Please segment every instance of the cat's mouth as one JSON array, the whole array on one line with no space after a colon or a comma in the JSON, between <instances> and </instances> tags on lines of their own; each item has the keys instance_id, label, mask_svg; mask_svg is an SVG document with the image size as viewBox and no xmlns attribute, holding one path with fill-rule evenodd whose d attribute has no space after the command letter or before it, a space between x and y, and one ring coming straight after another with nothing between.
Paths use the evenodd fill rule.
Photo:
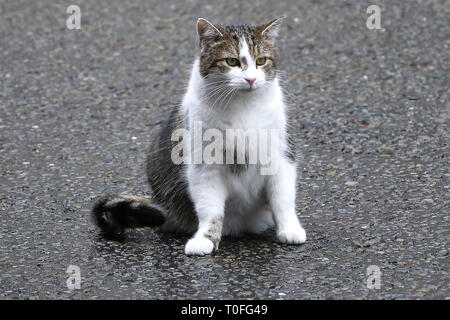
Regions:
<instances>
[{"instance_id":1,"label":"cat's mouth","mask_svg":"<svg viewBox=\"0 0 450 320\"><path fill-rule=\"evenodd\" d=\"M232 88L238 92L245 93L250 93L254 92L259 91L259 89L263 88L264 86L259 85L255 86L256 85L249 86L245 86L240 85L236 86L231 86Z\"/></svg>"},{"instance_id":2,"label":"cat's mouth","mask_svg":"<svg viewBox=\"0 0 450 320\"><path fill-rule=\"evenodd\" d=\"M261 88L261 86L257 86L251 85L253 86L239 86L234 88L236 89L240 92L253 92Z\"/></svg>"},{"instance_id":3,"label":"cat's mouth","mask_svg":"<svg viewBox=\"0 0 450 320\"><path fill-rule=\"evenodd\" d=\"M240 89L240 91L247 92L253 92L259 89L261 87L256 87L250 86L252 87L244 88Z\"/></svg>"}]
</instances>

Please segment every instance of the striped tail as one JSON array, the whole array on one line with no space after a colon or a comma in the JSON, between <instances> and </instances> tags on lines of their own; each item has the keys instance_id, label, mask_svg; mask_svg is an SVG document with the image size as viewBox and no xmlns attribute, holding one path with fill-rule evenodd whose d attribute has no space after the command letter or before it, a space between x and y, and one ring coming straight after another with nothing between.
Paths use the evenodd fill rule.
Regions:
<instances>
[{"instance_id":1,"label":"striped tail","mask_svg":"<svg viewBox=\"0 0 450 320\"><path fill-rule=\"evenodd\" d=\"M164 209L154 204L151 204L149 199L139 197L123 195L106 195L97 201L93 208L92 213L94 221L105 235L122 235L126 229L130 229L146 227L154 227L162 225L165 220L165 213Z\"/></svg>"}]
</instances>

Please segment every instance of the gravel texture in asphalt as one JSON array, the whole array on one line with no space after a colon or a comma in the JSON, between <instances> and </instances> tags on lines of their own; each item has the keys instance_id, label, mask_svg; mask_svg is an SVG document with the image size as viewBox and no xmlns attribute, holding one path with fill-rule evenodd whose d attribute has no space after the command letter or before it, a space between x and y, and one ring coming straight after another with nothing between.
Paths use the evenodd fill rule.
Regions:
<instances>
[{"instance_id":1,"label":"gravel texture in asphalt","mask_svg":"<svg viewBox=\"0 0 450 320\"><path fill-rule=\"evenodd\" d=\"M66 28L67 10L72 1L0 1L0 299L192 298L347 299L449 299L449 135L450 1L274 1L166 1L146 0L76 1L81 9L81 31ZM278 245L272 231L260 236L223 239L218 254L204 257L186 257L183 252L187 236L166 234L150 229L133 232L124 242L108 241L100 237L89 216L94 198L106 193L149 194L145 173L145 157L148 146L170 111L180 100L197 47L195 24L199 16L218 23L261 22L286 14L278 43L283 82L296 115L291 119L302 156L299 166L297 211L310 239L302 246ZM366 26L368 4L381 6L381 30L369 30ZM66 287L68 265L81 267L81 289L71 291ZM367 268L373 264L380 268L381 289L367 289Z\"/></svg>"}]
</instances>

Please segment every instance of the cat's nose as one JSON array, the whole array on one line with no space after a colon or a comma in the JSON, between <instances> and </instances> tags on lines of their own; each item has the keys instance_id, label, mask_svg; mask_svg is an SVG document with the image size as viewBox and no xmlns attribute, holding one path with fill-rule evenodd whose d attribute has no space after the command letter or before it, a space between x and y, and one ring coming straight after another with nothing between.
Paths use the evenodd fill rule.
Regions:
<instances>
[{"instance_id":1,"label":"cat's nose","mask_svg":"<svg viewBox=\"0 0 450 320\"><path fill-rule=\"evenodd\" d=\"M245 79L250 85L251 87L254 82L255 82L256 78L245 78Z\"/></svg>"}]
</instances>

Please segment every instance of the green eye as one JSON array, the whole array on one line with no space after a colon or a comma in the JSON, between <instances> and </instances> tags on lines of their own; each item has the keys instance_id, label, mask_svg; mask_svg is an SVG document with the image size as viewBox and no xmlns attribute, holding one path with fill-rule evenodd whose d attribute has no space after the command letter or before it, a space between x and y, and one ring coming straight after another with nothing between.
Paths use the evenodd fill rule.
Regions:
<instances>
[{"instance_id":1,"label":"green eye","mask_svg":"<svg viewBox=\"0 0 450 320\"><path fill-rule=\"evenodd\" d=\"M226 62L229 66L233 67L241 65L240 64L239 60L235 58L226 58Z\"/></svg>"},{"instance_id":2,"label":"green eye","mask_svg":"<svg viewBox=\"0 0 450 320\"><path fill-rule=\"evenodd\" d=\"M256 59L256 64L259 66L264 65L266 62L266 58L264 57L260 57Z\"/></svg>"}]
</instances>

